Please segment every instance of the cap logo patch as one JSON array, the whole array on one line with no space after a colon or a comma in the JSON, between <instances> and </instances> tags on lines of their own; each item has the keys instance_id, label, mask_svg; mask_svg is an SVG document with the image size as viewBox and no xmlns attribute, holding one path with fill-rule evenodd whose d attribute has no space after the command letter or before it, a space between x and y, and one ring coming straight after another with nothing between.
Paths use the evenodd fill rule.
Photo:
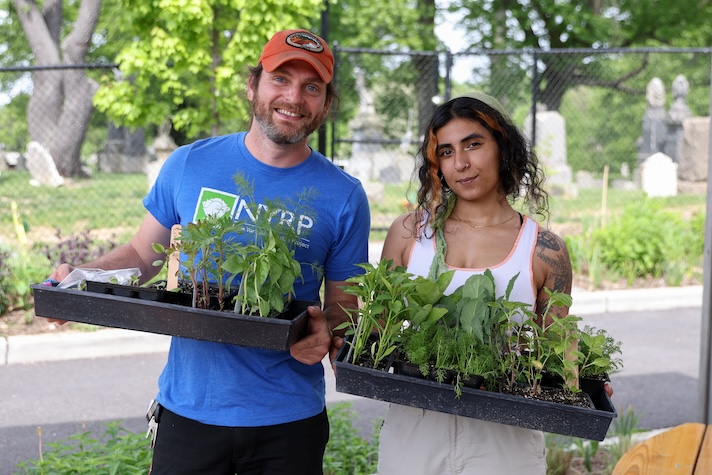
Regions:
<instances>
[{"instance_id":1,"label":"cap logo patch","mask_svg":"<svg viewBox=\"0 0 712 475\"><path fill-rule=\"evenodd\" d=\"M286 37L286 43L294 47L306 50L313 53L319 53L324 51L324 48L320 40L313 35L305 32L295 32Z\"/></svg>"}]
</instances>

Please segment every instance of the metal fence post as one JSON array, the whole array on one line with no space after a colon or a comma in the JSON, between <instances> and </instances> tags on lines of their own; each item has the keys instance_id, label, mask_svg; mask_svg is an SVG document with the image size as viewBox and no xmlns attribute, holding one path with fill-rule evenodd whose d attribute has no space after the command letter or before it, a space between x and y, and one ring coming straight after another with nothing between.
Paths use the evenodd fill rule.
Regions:
<instances>
[{"instance_id":1,"label":"metal fence post","mask_svg":"<svg viewBox=\"0 0 712 475\"><path fill-rule=\"evenodd\" d=\"M699 388L701 412L701 421L706 425L710 423L710 413L712 409L712 399L710 391L712 348L712 268L712 192L712 173L707 173L707 192L703 263L703 298L701 316L701 332L699 378ZM708 170L712 171L712 120L710 126L710 140L708 146ZM712 63L710 67L711 72L710 107L710 117L712 117Z\"/></svg>"}]
</instances>

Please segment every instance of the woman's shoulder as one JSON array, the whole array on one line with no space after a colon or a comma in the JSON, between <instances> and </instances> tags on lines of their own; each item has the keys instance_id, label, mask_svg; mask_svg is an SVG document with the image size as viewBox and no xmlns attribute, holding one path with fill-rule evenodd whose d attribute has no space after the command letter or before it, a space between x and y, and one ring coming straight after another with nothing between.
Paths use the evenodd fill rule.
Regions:
<instances>
[{"instance_id":1,"label":"woman's shoulder","mask_svg":"<svg viewBox=\"0 0 712 475\"><path fill-rule=\"evenodd\" d=\"M537 247L542 252L548 253L551 252L555 253L564 252L568 253L564 239L546 227L539 225L537 233Z\"/></svg>"}]
</instances>

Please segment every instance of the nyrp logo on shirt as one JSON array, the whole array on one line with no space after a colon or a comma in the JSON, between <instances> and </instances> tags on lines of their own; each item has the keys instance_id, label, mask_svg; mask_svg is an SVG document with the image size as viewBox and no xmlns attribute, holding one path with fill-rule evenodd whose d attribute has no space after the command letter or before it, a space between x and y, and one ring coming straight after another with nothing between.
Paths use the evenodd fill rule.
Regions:
<instances>
[{"instance_id":1,"label":"nyrp logo on shirt","mask_svg":"<svg viewBox=\"0 0 712 475\"><path fill-rule=\"evenodd\" d=\"M228 214L232 215L237 207L239 196L221 191L208 188L202 188L195 211L193 222L204 219L208 216L214 216L219 217Z\"/></svg>"},{"instance_id":2,"label":"nyrp logo on shirt","mask_svg":"<svg viewBox=\"0 0 712 475\"><path fill-rule=\"evenodd\" d=\"M194 223L209 216L220 217L229 213L235 219L244 219L248 229L252 229L257 218L240 196L208 188L202 188L198 200L193 220ZM309 233L314 225L314 219L307 215L301 214L297 216L292 212L284 209L274 209L270 211L269 219L284 225L293 227L300 236ZM260 204L257 213L267 212L267 206Z\"/></svg>"}]
</instances>

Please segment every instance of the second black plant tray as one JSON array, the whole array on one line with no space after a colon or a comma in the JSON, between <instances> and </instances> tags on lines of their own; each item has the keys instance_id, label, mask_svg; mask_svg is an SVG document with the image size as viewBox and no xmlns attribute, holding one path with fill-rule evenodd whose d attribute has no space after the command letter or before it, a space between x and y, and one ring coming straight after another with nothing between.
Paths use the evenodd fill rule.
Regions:
<instances>
[{"instance_id":1,"label":"second black plant tray","mask_svg":"<svg viewBox=\"0 0 712 475\"><path fill-rule=\"evenodd\" d=\"M603 440L612 421L617 415L610 399L601 386L590 394L596 409L589 409L494 392L463 387L460 399L456 398L452 386L424 379L396 374L343 362L349 346L345 344L335 362L336 374L336 391L393 403L499 423L599 441Z\"/></svg>"}]
</instances>

